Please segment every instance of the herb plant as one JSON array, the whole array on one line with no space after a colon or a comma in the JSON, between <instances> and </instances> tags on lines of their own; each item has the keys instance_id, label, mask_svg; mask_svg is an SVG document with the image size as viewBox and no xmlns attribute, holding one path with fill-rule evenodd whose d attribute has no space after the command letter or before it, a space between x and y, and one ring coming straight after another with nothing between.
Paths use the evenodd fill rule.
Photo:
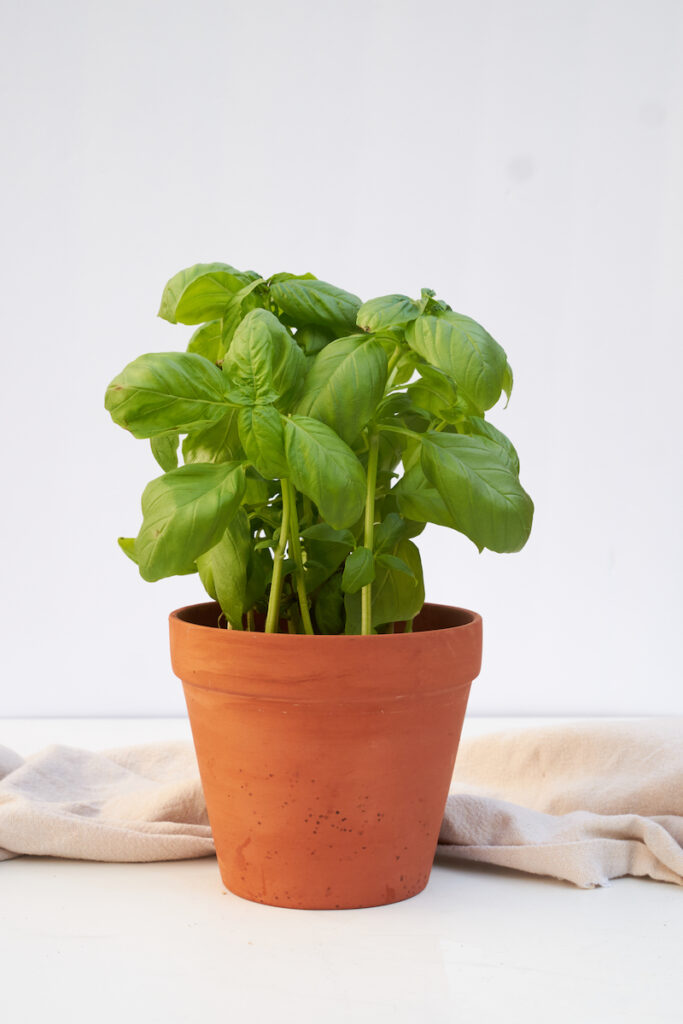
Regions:
<instances>
[{"instance_id":1,"label":"herb plant","mask_svg":"<svg viewBox=\"0 0 683 1024\"><path fill-rule=\"evenodd\" d=\"M429 521L462 532L481 550L513 553L524 546L532 525L533 503L519 482L519 460L511 441L484 416L512 388L513 376L504 350L479 323L458 313L427 288L417 301L396 293L367 301L312 276L280 273L267 278L220 263L198 264L173 276L163 293L159 315L170 323L197 325L185 352L151 353L133 360L109 385L104 404L115 422L149 443L162 472L142 492L142 524L137 537L118 540L146 581L196 572L230 628L329 634L409 630L425 599L420 554L413 541Z\"/></svg>"}]
</instances>

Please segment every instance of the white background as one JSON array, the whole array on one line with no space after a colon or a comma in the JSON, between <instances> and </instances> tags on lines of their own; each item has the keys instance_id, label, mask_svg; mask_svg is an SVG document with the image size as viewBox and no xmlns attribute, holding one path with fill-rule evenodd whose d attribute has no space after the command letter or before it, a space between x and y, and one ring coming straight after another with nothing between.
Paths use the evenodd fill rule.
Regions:
<instances>
[{"instance_id":1,"label":"white background","mask_svg":"<svg viewBox=\"0 0 683 1024\"><path fill-rule=\"evenodd\" d=\"M103 389L124 364L143 352L184 348L190 330L154 318L163 284L178 268L216 259L263 272L309 270L364 297L431 286L457 309L480 320L507 349L517 380L510 407L491 416L519 447L523 482L536 501L535 529L520 555L481 555L460 535L433 528L421 541L429 598L481 610L485 620L485 662L469 706L475 714L663 714L683 711L679 649L682 614L680 422L683 240L683 5L677 0L559 0L276 2L119 0L115 3L4 0L0 65L2 97L2 382L3 455L0 715L182 715L181 685L169 671L166 616L170 609L203 598L199 582L188 577L146 585L115 545L117 535L137 532L140 490L158 471L147 446L114 426L103 409Z\"/></svg>"}]
</instances>

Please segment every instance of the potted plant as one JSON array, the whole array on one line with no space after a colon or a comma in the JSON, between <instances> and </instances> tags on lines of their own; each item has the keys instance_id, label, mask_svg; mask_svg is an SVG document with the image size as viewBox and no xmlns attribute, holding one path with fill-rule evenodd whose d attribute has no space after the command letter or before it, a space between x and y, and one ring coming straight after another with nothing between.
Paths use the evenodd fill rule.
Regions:
<instances>
[{"instance_id":1,"label":"potted plant","mask_svg":"<svg viewBox=\"0 0 683 1024\"><path fill-rule=\"evenodd\" d=\"M481 618L466 609L426 604L420 555L413 539L431 522L462 532L482 550L517 552L529 537L534 506L520 483L515 447L484 415L513 387L506 353L484 328L423 288L419 300L393 294L366 301L312 276L281 273L267 278L220 263L194 265L170 279L158 314L169 322L196 326L185 352L148 353L131 362L108 386L105 403L115 422L149 443L162 472L143 490L141 530L118 542L147 581L197 572L212 601L178 610L170 616L172 665L183 684L222 878L229 890L254 901L299 908L361 907L394 902L416 894L427 884L470 688L481 664Z\"/></svg>"}]
</instances>

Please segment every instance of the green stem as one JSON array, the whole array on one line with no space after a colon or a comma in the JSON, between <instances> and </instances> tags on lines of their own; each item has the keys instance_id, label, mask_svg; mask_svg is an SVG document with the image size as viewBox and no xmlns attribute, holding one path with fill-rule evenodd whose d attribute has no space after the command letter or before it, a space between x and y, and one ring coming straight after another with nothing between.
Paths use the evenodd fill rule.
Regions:
<instances>
[{"instance_id":1,"label":"green stem","mask_svg":"<svg viewBox=\"0 0 683 1024\"><path fill-rule=\"evenodd\" d=\"M398 362L403 352L402 348L399 344L392 354L389 360L387 370L387 383L385 387L385 393L390 390L396 375L395 371Z\"/></svg>"},{"instance_id":2,"label":"green stem","mask_svg":"<svg viewBox=\"0 0 683 1024\"><path fill-rule=\"evenodd\" d=\"M265 633L274 633L278 631L280 612L280 606L283 578L283 565L287 543L289 522L289 493L285 485L287 481L281 481L282 491L282 519L278 544L274 553L273 570L265 629Z\"/></svg>"},{"instance_id":3,"label":"green stem","mask_svg":"<svg viewBox=\"0 0 683 1024\"><path fill-rule=\"evenodd\" d=\"M282 480L283 494L287 491L288 495L289 515L289 542L292 557L295 563L295 573L296 587L304 632L308 635L313 635L314 631L311 620L306 589L306 584L300 540L296 500L296 494L290 480Z\"/></svg>"},{"instance_id":4,"label":"green stem","mask_svg":"<svg viewBox=\"0 0 683 1024\"><path fill-rule=\"evenodd\" d=\"M364 530L364 546L373 552L374 536L375 500L376 483L379 451L379 436L375 432L369 440L369 453L367 475L367 485ZM372 631L372 584L370 583L361 589L361 635L370 635Z\"/></svg>"}]
</instances>

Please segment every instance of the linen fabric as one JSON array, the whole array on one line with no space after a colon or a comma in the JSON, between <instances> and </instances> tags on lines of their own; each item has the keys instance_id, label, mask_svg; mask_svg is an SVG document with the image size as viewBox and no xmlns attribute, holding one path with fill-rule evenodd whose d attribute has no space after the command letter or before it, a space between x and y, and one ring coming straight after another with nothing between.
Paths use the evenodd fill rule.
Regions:
<instances>
[{"instance_id":1,"label":"linen fabric","mask_svg":"<svg viewBox=\"0 0 683 1024\"><path fill-rule=\"evenodd\" d=\"M504 731L462 741L437 848L440 858L478 861L568 881L580 887L603 886L616 877L632 874L683 885L683 718L578 723ZM0 861L19 855L41 855L101 861L135 862L184 859L213 855L214 849L192 744L184 741L141 745L96 753L55 744L25 760L6 747L0 747Z\"/></svg>"}]
</instances>

